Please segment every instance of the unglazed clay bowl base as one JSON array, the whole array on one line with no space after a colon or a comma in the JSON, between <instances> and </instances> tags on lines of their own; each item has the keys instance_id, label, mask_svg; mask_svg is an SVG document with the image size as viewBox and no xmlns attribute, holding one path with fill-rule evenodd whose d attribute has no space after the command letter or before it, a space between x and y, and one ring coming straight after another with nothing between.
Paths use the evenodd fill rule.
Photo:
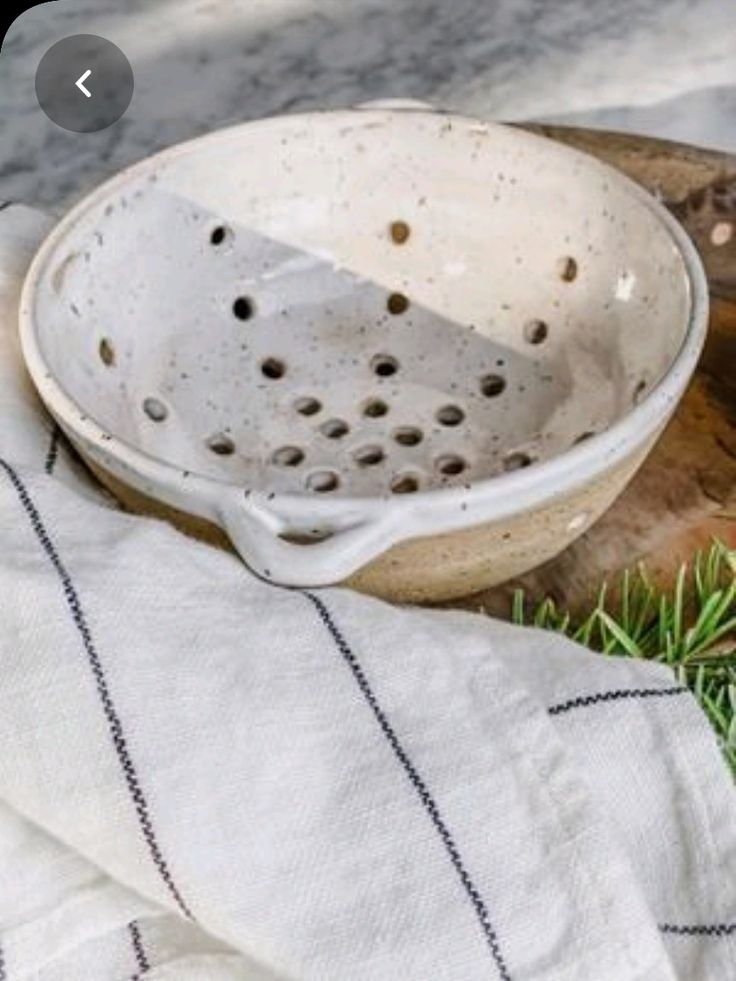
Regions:
<instances>
[{"instance_id":1,"label":"unglazed clay bowl base","mask_svg":"<svg viewBox=\"0 0 736 981\"><path fill-rule=\"evenodd\" d=\"M649 452L648 444L610 471L570 494L552 500L545 506L499 522L491 522L444 534L417 538L396 545L340 584L395 603L434 604L468 596L517 577L558 554L585 531L613 502ZM131 512L168 521L188 536L226 550L235 550L228 537L218 525L161 503L124 483L88 458L85 462L104 486Z\"/></svg>"}]
</instances>

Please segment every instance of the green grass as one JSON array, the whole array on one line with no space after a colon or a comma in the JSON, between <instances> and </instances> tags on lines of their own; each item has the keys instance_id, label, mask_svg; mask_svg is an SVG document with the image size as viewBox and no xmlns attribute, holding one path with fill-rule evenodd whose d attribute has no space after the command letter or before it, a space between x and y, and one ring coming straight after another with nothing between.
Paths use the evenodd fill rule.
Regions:
<instances>
[{"instance_id":1,"label":"green grass","mask_svg":"<svg viewBox=\"0 0 736 981\"><path fill-rule=\"evenodd\" d=\"M512 609L513 621L560 632L589 647L608 655L651 659L670 665L677 680L692 690L713 725L724 753L736 778L736 552L716 541L706 553L696 553L691 563L680 568L674 591L662 592L650 583L644 566L623 574L615 601L609 601L608 585L601 587L595 607L583 616L574 617L560 610L547 598L534 607L520 590L515 593Z\"/></svg>"}]
</instances>

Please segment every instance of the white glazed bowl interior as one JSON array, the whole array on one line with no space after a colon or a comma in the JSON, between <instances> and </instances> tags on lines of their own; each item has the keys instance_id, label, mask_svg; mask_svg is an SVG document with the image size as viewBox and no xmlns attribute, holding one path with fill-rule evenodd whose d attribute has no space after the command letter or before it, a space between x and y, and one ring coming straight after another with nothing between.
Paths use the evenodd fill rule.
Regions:
<instances>
[{"instance_id":1,"label":"white glazed bowl interior","mask_svg":"<svg viewBox=\"0 0 736 981\"><path fill-rule=\"evenodd\" d=\"M111 180L71 213L39 253L24 300L24 347L35 380L67 429L93 419L96 438L121 447L128 461L153 460L187 474L274 495L327 501L422 498L424 491L464 488L528 473L613 429L662 387L692 328L691 276L672 225L635 185L585 155L511 128L427 112L362 110L282 117L235 128L163 153ZM692 370L699 342L693 339L681 376ZM669 395L675 399L685 383L680 376Z\"/></svg>"}]
</instances>

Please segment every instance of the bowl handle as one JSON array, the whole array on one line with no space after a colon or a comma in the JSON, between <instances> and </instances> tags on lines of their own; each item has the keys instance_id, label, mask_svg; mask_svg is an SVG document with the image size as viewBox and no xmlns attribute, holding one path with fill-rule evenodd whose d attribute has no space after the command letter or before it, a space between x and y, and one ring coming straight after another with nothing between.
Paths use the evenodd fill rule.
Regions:
<instances>
[{"instance_id":1,"label":"bowl handle","mask_svg":"<svg viewBox=\"0 0 736 981\"><path fill-rule=\"evenodd\" d=\"M0 287L4 292L18 287L32 257L40 244L55 223L55 219L46 213L34 208L12 202L1 202L0 207Z\"/></svg>"},{"instance_id":2,"label":"bowl handle","mask_svg":"<svg viewBox=\"0 0 736 981\"><path fill-rule=\"evenodd\" d=\"M252 492L223 509L221 516L227 533L241 557L252 571L265 580L289 587L312 587L332 585L346 579L405 536L400 530L400 510L386 503L384 512L371 515L345 514L340 527L333 530L327 538L302 543L284 539L287 524L269 508L264 494Z\"/></svg>"}]
</instances>

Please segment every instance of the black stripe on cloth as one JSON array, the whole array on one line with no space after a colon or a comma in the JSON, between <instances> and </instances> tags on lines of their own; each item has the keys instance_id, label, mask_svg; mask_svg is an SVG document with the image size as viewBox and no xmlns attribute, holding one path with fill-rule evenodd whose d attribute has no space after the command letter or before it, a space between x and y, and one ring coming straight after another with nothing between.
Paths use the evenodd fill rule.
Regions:
<instances>
[{"instance_id":1,"label":"black stripe on cloth","mask_svg":"<svg viewBox=\"0 0 736 981\"><path fill-rule=\"evenodd\" d=\"M659 929L662 933L679 936L700 936L717 937L717 938L736 935L736 922L732 923L708 924L701 924L685 925L665 923L660 925Z\"/></svg>"},{"instance_id":2,"label":"black stripe on cloth","mask_svg":"<svg viewBox=\"0 0 736 981\"><path fill-rule=\"evenodd\" d=\"M470 876L452 836L429 789L408 755L377 699L358 660L322 599L315 594L305 591L304 595L310 600L340 653L350 669L359 689L372 712L383 734L404 770L444 845L451 862L472 905L486 940L501 981L513 981L501 952L498 937L492 925L485 902Z\"/></svg>"},{"instance_id":3,"label":"black stripe on cloth","mask_svg":"<svg viewBox=\"0 0 736 981\"><path fill-rule=\"evenodd\" d=\"M686 693L690 690L684 686L673 686L666 688L638 689L617 689L604 692L576 697L561 703L550 706L547 711L551 715L558 715L574 709L592 706L596 704L631 699L639 699L677 695Z\"/></svg>"},{"instance_id":4,"label":"black stripe on cloth","mask_svg":"<svg viewBox=\"0 0 736 981\"><path fill-rule=\"evenodd\" d=\"M128 930L138 970L135 976L139 977L145 974L150 970L150 966L142 939L138 923L134 920L128 924Z\"/></svg>"},{"instance_id":5,"label":"black stripe on cloth","mask_svg":"<svg viewBox=\"0 0 736 981\"><path fill-rule=\"evenodd\" d=\"M59 425L55 425L52 431L44 466L44 470L47 475L52 475L58 455L60 438L61 438L61 431Z\"/></svg>"},{"instance_id":6,"label":"black stripe on cloth","mask_svg":"<svg viewBox=\"0 0 736 981\"><path fill-rule=\"evenodd\" d=\"M113 702L102 664L91 634L77 591L61 559L25 486L15 471L7 462L0 458L0 463L14 488L40 544L61 582L66 603L81 640L95 683L109 731L125 781L137 815L139 826L153 862L162 880L181 911L187 918L194 919L175 883L163 854L153 827L150 811L126 740L121 721Z\"/></svg>"},{"instance_id":7,"label":"black stripe on cloth","mask_svg":"<svg viewBox=\"0 0 736 981\"><path fill-rule=\"evenodd\" d=\"M5 962L5 958L2 946L0 946L0 981L7 981L7 976Z\"/></svg>"}]
</instances>

